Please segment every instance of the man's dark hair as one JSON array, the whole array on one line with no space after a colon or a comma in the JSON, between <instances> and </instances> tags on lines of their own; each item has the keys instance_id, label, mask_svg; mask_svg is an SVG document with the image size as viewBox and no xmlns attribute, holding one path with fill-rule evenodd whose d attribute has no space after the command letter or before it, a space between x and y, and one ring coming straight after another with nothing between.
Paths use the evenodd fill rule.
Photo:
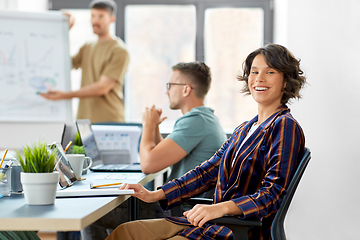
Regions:
<instances>
[{"instance_id":1,"label":"man's dark hair","mask_svg":"<svg viewBox=\"0 0 360 240\"><path fill-rule=\"evenodd\" d=\"M183 74L189 79L193 86L192 87L194 88L196 97L201 98L205 98L205 97L208 92L210 88L211 82L211 73L210 69L204 62L196 61L195 62L183 63L179 63L172 67L173 71L177 70L181 72Z\"/></svg>"},{"instance_id":2,"label":"man's dark hair","mask_svg":"<svg viewBox=\"0 0 360 240\"><path fill-rule=\"evenodd\" d=\"M303 76L303 72L300 68L300 60L297 60L289 50L283 46L276 44L269 44L264 47L256 50L249 54L243 64L243 76L238 76L238 80L247 82L243 88L242 92L248 95L250 94L248 83L248 79L251 71L251 66L253 61L258 54L262 55L267 65L272 68L279 72L283 73L284 83L286 83L286 86L283 91L284 92L281 101L282 104L286 104L290 99L295 98L301 98L300 92L301 88L305 85L307 79Z\"/></svg>"},{"instance_id":3,"label":"man's dark hair","mask_svg":"<svg viewBox=\"0 0 360 240\"><path fill-rule=\"evenodd\" d=\"M116 16L117 10L117 6L115 2L116 1L110 0L94 0L90 2L89 7L91 9L100 9L108 11L110 14Z\"/></svg>"}]
</instances>

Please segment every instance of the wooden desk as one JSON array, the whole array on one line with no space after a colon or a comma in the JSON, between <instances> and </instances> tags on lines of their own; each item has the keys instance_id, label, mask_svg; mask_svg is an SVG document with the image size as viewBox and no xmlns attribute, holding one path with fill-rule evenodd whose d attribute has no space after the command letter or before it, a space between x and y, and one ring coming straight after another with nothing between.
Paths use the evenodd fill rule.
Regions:
<instances>
[{"instance_id":1,"label":"wooden desk","mask_svg":"<svg viewBox=\"0 0 360 240\"><path fill-rule=\"evenodd\" d=\"M26 205L24 197L21 193L20 195L14 195L0 199L0 230L10 230L14 231L29 230L45 230L64 232L64 234L58 234L58 239L67 239L67 231L79 231L97 220L128 199L131 195L126 195L115 197L92 197L70 198L57 198L54 205L38 206L34 206ZM155 174L146 175L142 173L96 173L91 172L84 176L88 180L76 182L71 188L82 188L89 187L90 183L101 184L120 181L118 180L110 179L124 174L123 179L119 182L138 183L145 184L151 181L156 177L165 173L168 170L166 169Z\"/></svg>"}]
</instances>

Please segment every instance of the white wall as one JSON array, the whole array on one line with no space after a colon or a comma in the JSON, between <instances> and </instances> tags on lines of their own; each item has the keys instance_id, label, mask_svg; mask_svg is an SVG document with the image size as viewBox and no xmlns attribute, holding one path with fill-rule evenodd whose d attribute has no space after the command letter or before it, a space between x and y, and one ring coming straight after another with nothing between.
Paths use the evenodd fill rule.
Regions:
<instances>
[{"instance_id":1,"label":"white wall","mask_svg":"<svg viewBox=\"0 0 360 240\"><path fill-rule=\"evenodd\" d=\"M287 9L276 12L281 15L280 19L287 19L287 24L277 23L275 39L289 48L297 58L301 58L301 64L306 73L307 79L309 84L303 92L303 98L291 105L293 115L297 118L305 131L306 139L306 145L312 150L312 159L304 175L289 211L285 226L288 239L295 240L303 240L360 239L360 208L358 207L360 194L359 178L360 174L360 141L358 135L360 131L359 123L360 117L359 105L360 101L360 95L357 87L360 87L360 70L359 66L360 42L359 38L360 18L358 12L360 8L360 0L289 0Z\"/></svg>"},{"instance_id":2,"label":"white wall","mask_svg":"<svg viewBox=\"0 0 360 240\"><path fill-rule=\"evenodd\" d=\"M0 10L22 11L36 11L44 11L48 9L48 0L0 0Z\"/></svg>"},{"instance_id":3,"label":"white wall","mask_svg":"<svg viewBox=\"0 0 360 240\"><path fill-rule=\"evenodd\" d=\"M35 12L48 10L48 0L17 0L18 8L17 10L22 11L35 11ZM10 0L12 1L14 0Z\"/></svg>"},{"instance_id":4,"label":"white wall","mask_svg":"<svg viewBox=\"0 0 360 240\"><path fill-rule=\"evenodd\" d=\"M4 0L0 0L0 10L7 10L11 9L15 10L17 6L17 1Z\"/></svg>"}]
</instances>

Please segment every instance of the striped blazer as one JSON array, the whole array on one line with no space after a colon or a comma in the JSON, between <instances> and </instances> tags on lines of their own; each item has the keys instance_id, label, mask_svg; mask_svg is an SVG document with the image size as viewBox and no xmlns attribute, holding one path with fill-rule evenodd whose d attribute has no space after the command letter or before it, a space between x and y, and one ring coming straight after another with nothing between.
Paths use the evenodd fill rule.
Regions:
<instances>
[{"instance_id":1,"label":"striped blazer","mask_svg":"<svg viewBox=\"0 0 360 240\"><path fill-rule=\"evenodd\" d=\"M237 155L237 151L252 125L257 122L258 116L249 121L242 124L236 128L232 135L212 157L194 169L188 172L180 178L171 181L161 187L165 192L166 200L161 200L160 204L164 210L168 210L193 196L211 189L215 188L213 200L217 203L231 200L242 210L243 214L240 218L245 219L262 219L263 227L251 229L249 235L250 239L270 239L270 229L273 218L278 209L290 181L298 165L305 146L304 134L299 124L290 113L290 109L284 104L271 116L260 125L241 147ZM232 231L225 227L207 223L202 228L193 226L178 234L189 239L232 239ZM183 217L170 217L166 219L179 224L192 225Z\"/></svg>"}]
</instances>

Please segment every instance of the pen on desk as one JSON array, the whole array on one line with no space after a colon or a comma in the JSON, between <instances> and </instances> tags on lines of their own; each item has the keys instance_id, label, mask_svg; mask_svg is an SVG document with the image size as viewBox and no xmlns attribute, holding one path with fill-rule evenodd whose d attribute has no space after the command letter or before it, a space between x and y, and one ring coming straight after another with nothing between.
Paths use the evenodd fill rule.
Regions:
<instances>
[{"instance_id":1,"label":"pen on desk","mask_svg":"<svg viewBox=\"0 0 360 240\"><path fill-rule=\"evenodd\" d=\"M110 184L95 185L91 184L90 185L91 190L93 188L105 187L109 186L113 186L123 184L121 183L112 183Z\"/></svg>"},{"instance_id":2,"label":"pen on desk","mask_svg":"<svg viewBox=\"0 0 360 240\"><path fill-rule=\"evenodd\" d=\"M3 157L0 164L0 169L3 163L5 158L8 151L8 149L6 149Z\"/></svg>"},{"instance_id":3,"label":"pen on desk","mask_svg":"<svg viewBox=\"0 0 360 240\"><path fill-rule=\"evenodd\" d=\"M11 161L10 159L7 164L5 166L0 173L0 181L2 180L6 172L11 166L13 163L12 159Z\"/></svg>"},{"instance_id":4,"label":"pen on desk","mask_svg":"<svg viewBox=\"0 0 360 240\"><path fill-rule=\"evenodd\" d=\"M65 148L64 150L65 154L66 152L72 143L72 142L71 140Z\"/></svg>"}]
</instances>

